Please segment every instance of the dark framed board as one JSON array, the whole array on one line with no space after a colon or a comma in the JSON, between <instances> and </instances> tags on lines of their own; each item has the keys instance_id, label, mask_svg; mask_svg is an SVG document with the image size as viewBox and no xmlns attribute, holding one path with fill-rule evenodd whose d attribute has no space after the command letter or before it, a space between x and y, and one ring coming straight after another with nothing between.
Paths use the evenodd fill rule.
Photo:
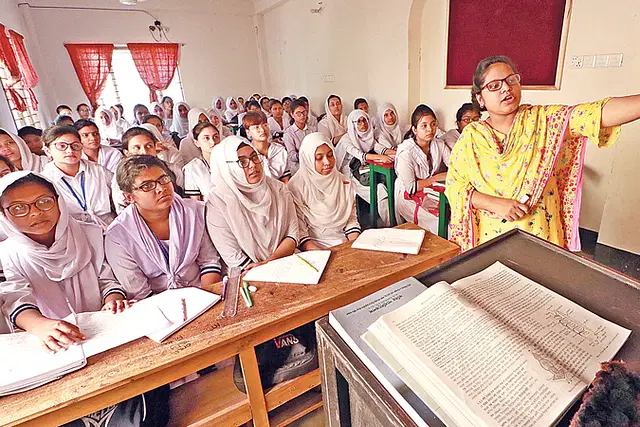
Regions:
<instances>
[{"instance_id":1,"label":"dark framed board","mask_svg":"<svg viewBox=\"0 0 640 427\"><path fill-rule=\"evenodd\" d=\"M571 0L449 0L447 42L446 79L445 88L469 88L477 65L482 59L494 55L506 55L514 62L522 76L522 85L530 89L560 89L567 37L571 12Z\"/></svg>"}]
</instances>

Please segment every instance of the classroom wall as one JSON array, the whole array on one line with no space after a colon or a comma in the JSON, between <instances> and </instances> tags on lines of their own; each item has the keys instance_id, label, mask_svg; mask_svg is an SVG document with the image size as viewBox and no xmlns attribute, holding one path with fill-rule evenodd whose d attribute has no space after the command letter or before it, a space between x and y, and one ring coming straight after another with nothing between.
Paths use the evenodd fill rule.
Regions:
<instances>
[{"instance_id":1,"label":"classroom wall","mask_svg":"<svg viewBox=\"0 0 640 427\"><path fill-rule=\"evenodd\" d=\"M252 18L254 4L249 0L193 0L189 2L176 2L165 0L155 0L141 5L170 29L169 37L172 41L186 44L181 49L180 69L186 101L191 105L209 108L213 96L228 96L260 90L260 81ZM130 42L153 42L148 27L154 20L151 16L133 9L123 10L98 10L41 9L37 6L74 7L99 7L127 9L116 0L105 0L99 4L90 0L28 0L30 6L22 6L23 13L33 22L41 52L41 63L47 65L37 70L41 75L46 72L49 82L47 89L49 101L45 107L51 112L60 102L73 105L86 100L64 46L65 42L105 42L119 44Z\"/></svg>"}]
</instances>

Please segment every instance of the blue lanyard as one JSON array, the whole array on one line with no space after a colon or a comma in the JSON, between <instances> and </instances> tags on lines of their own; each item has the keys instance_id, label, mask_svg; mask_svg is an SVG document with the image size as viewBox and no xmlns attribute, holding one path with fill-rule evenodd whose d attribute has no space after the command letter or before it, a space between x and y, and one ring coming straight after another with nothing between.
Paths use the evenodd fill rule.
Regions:
<instances>
[{"instance_id":1,"label":"blue lanyard","mask_svg":"<svg viewBox=\"0 0 640 427\"><path fill-rule=\"evenodd\" d=\"M169 267L169 252L168 250L160 239L152 232L153 235L156 240L165 259L167 267Z\"/></svg>"},{"instance_id":2,"label":"blue lanyard","mask_svg":"<svg viewBox=\"0 0 640 427\"><path fill-rule=\"evenodd\" d=\"M83 211L86 212L87 210L87 202L85 190L85 177L84 172L81 172L81 177L80 181L82 193L82 200L78 195L64 177L62 177L62 180L74 197Z\"/></svg>"},{"instance_id":3,"label":"blue lanyard","mask_svg":"<svg viewBox=\"0 0 640 427\"><path fill-rule=\"evenodd\" d=\"M208 170L209 169L210 169L209 163L203 158L205 157L201 157L201 159L206 166Z\"/></svg>"}]
</instances>

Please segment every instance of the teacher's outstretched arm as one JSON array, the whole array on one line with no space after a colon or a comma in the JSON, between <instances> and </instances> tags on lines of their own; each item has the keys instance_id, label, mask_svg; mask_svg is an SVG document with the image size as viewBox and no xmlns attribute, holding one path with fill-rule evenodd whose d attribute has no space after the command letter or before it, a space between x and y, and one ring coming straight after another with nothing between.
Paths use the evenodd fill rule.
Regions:
<instances>
[{"instance_id":1,"label":"teacher's outstretched arm","mask_svg":"<svg viewBox=\"0 0 640 427\"><path fill-rule=\"evenodd\" d=\"M601 127L605 128L627 124L640 118L640 94L627 96L611 98L604 106L602 110L601 123Z\"/></svg>"}]
</instances>

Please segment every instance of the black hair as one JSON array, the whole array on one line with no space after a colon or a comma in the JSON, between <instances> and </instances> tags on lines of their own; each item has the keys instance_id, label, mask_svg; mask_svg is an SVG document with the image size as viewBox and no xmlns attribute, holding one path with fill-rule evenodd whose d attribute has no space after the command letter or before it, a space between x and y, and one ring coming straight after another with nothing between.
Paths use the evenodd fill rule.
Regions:
<instances>
[{"instance_id":1,"label":"black hair","mask_svg":"<svg viewBox=\"0 0 640 427\"><path fill-rule=\"evenodd\" d=\"M368 104L367 100L364 98L357 98L354 102L354 109L358 109L358 106L363 103Z\"/></svg>"},{"instance_id":2,"label":"black hair","mask_svg":"<svg viewBox=\"0 0 640 427\"><path fill-rule=\"evenodd\" d=\"M302 96L300 97L299 97L295 100L300 100L306 104L309 104L309 101L307 97L306 96Z\"/></svg>"},{"instance_id":3,"label":"black hair","mask_svg":"<svg viewBox=\"0 0 640 427\"><path fill-rule=\"evenodd\" d=\"M0 129L0 135L9 135L9 133L3 129Z\"/></svg>"},{"instance_id":4,"label":"black hair","mask_svg":"<svg viewBox=\"0 0 640 427\"><path fill-rule=\"evenodd\" d=\"M73 135L77 137L78 141L82 140L81 139L79 134L75 127L71 126L61 125L56 125L46 129L42 136L42 141L43 145L48 147L57 139L64 135Z\"/></svg>"},{"instance_id":5,"label":"black hair","mask_svg":"<svg viewBox=\"0 0 640 427\"><path fill-rule=\"evenodd\" d=\"M121 117L124 111L124 109L122 105L122 104L119 103L114 105L114 106L119 110Z\"/></svg>"},{"instance_id":6,"label":"black hair","mask_svg":"<svg viewBox=\"0 0 640 427\"><path fill-rule=\"evenodd\" d=\"M76 109L79 114L79 112L81 107L85 106L91 110L90 106L88 104L84 103L81 103L77 105Z\"/></svg>"},{"instance_id":7,"label":"black hair","mask_svg":"<svg viewBox=\"0 0 640 427\"><path fill-rule=\"evenodd\" d=\"M431 116L437 120L437 117L434 111L428 106L424 104L419 104L413 112L411 118L411 127L405 135L404 139L415 139L415 134L413 128L417 126L421 119L425 116Z\"/></svg>"},{"instance_id":8,"label":"black hair","mask_svg":"<svg viewBox=\"0 0 640 427\"><path fill-rule=\"evenodd\" d=\"M0 162L4 162L8 167L11 172L15 172L15 168L11 162L5 157L1 155L0 156Z\"/></svg>"},{"instance_id":9,"label":"black hair","mask_svg":"<svg viewBox=\"0 0 640 427\"><path fill-rule=\"evenodd\" d=\"M262 105L265 99L269 101L270 103L271 99L269 97L265 96L264 96L260 99L259 103L262 109Z\"/></svg>"},{"instance_id":10,"label":"black hair","mask_svg":"<svg viewBox=\"0 0 640 427\"><path fill-rule=\"evenodd\" d=\"M68 105L64 104L63 104L56 106L56 114L60 115L60 110L65 109L71 110L71 109Z\"/></svg>"},{"instance_id":11,"label":"black hair","mask_svg":"<svg viewBox=\"0 0 640 427\"><path fill-rule=\"evenodd\" d=\"M512 61L507 56L490 56L479 62L473 77L473 84L471 90L471 100L474 106L476 106L479 111L486 111L486 108L481 106L476 99L476 95L480 94L482 90L482 86L484 85L484 79L486 72L490 66L499 63L503 63L511 67L514 72L518 72Z\"/></svg>"},{"instance_id":12,"label":"black hair","mask_svg":"<svg viewBox=\"0 0 640 427\"><path fill-rule=\"evenodd\" d=\"M480 110L472 103L465 103L457 110L456 117L456 121L459 122L462 120L463 115L467 112L472 111L476 111L480 114Z\"/></svg>"},{"instance_id":13,"label":"black hair","mask_svg":"<svg viewBox=\"0 0 640 427\"><path fill-rule=\"evenodd\" d=\"M63 115L61 115L57 117L56 118L54 121L54 125L59 125L61 122L69 120L72 124L74 123L73 119L69 116Z\"/></svg>"},{"instance_id":14,"label":"black hair","mask_svg":"<svg viewBox=\"0 0 640 427\"><path fill-rule=\"evenodd\" d=\"M151 132L146 129L139 127L132 127L125 132L122 136L122 146L123 150L128 150L128 145L131 139L137 136L141 135L146 136L155 143L159 142L156 138Z\"/></svg>"},{"instance_id":15,"label":"black hair","mask_svg":"<svg viewBox=\"0 0 640 427\"><path fill-rule=\"evenodd\" d=\"M301 107L306 109L306 105L305 102L304 102L298 98L291 103L290 108L292 113L296 110L294 109Z\"/></svg>"},{"instance_id":16,"label":"black hair","mask_svg":"<svg viewBox=\"0 0 640 427\"><path fill-rule=\"evenodd\" d=\"M164 123L163 119L158 116L154 114L148 114L150 115L145 115L142 120L142 124L148 123L149 120L154 119L154 118L159 120L161 124L165 124Z\"/></svg>"},{"instance_id":17,"label":"black hair","mask_svg":"<svg viewBox=\"0 0 640 427\"><path fill-rule=\"evenodd\" d=\"M248 101L245 105L247 110L252 106L254 107L261 108L261 106L259 102L254 100L252 101Z\"/></svg>"},{"instance_id":18,"label":"black hair","mask_svg":"<svg viewBox=\"0 0 640 427\"><path fill-rule=\"evenodd\" d=\"M271 109L274 105L278 105L278 104L282 106L282 102L280 100L276 99L271 99L270 102L270 107Z\"/></svg>"},{"instance_id":19,"label":"black hair","mask_svg":"<svg viewBox=\"0 0 640 427\"><path fill-rule=\"evenodd\" d=\"M169 96L164 96L161 101L161 105L162 104L167 100L169 99L173 101L173 99Z\"/></svg>"},{"instance_id":20,"label":"black hair","mask_svg":"<svg viewBox=\"0 0 640 427\"><path fill-rule=\"evenodd\" d=\"M153 167L160 167L165 173L171 177L173 182L175 182L175 174L171 171L166 163L159 158L149 155L134 155L132 156L124 157L118 164L116 172L116 181L120 189L126 193L132 193L134 189L133 187L133 183L140 173L141 169L149 169ZM131 128L134 129L142 129L140 128Z\"/></svg>"},{"instance_id":21,"label":"black hair","mask_svg":"<svg viewBox=\"0 0 640 427\"><path fill-rule=\"evenodd\" d=\"M136 104L133 109L134 117L136 116L136 113L139 109L144 108L148 111L149 111L147 106L143 104Z\"/></svg>"},{"instance_id":22,"label":"black hair","mask_svg":"<svg viewBox=\"0 0 640 427\"><path fill-rule=\"evenodd\" d=\"M194 127L192 131L193 137L196 141L197 140L201 132L205 129L210 127L216 129L216 132L220 133L219 132L217 128L214 125L207 121L203 121L205 122L200 122Z\"/></svg>"},{"instance_id":23,"label":"black hair","mask_svg":"<svg viewBox=\"0 0 640 427\"><path fill-rule=\"evenodd\" d=\"M282 97L282 101L283 105L286 101L292 101L290 102L294 101L289 97L288 96L283 98Z\"/></svg>"},{"instance_id":24,"label":"black hair","mask_svg":"<svg viewBox=\"0 0 640 427\"><path fill-rule=\"evenodd\" d=\"M59 196L57 192L53 183L44 178L33 173L28 173L28 174L18 179L10 184L5 188L4 193L8 191L19 187L25 184L29 183L33 183L38 184L46 188L57 198Z\"/></svg>"},{"instance_id":25,"label":"black hair","mask_svg":"<svg viewBox=\"0 0 640 427\"><path fill-rule=\"evenodd\" d=\"M42 136L43 131L32 126L24 126L18 130L18 135L22 138L29 135Z\"/></svg>"},{"instance_id":26,"label":"black hair","mask_svg":"<svg viewBox=\"0 0 640 427\"><path fill-rule=\"evenodd\" d=\"M329 105L331 99L335 98L339 100L341 102L342 102L340 97L338 95L332 94L327 98L327 105Z\"/></svg>"},{"instance_id":27,"label":"black hair","mask_svg":"<svg viewBox=\"0 0 640 427\"><path fill-rule=\"evenodd\" d=\"M90 120L83 119L79 119L81 120L76 121L73 126L78 132L85 127L94 127L98 130L98 127L96 123Z\"/></svg>"}]
</instances>

